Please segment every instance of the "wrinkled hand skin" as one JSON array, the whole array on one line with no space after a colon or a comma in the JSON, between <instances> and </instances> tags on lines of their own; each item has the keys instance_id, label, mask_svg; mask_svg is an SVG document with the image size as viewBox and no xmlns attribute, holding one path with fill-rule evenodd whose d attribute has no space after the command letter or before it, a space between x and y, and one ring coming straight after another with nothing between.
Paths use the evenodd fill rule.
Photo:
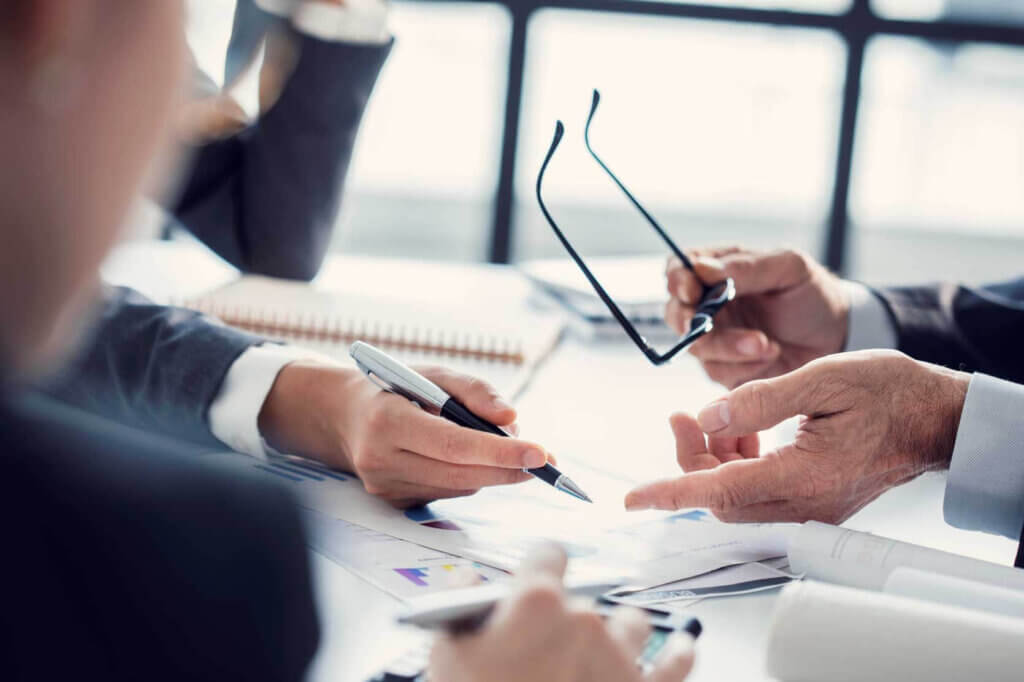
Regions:
<instances>
[{"instance_id":1,"label":"wrinkled hand skin","mask_svg":"<svg viewBox=\"0 0 1024 682\"><path fill-rule=\"evenodd\" d=\"M828 356L778 378L749 382L704 408L696 419L681 413L671 418L682 476L641 486L628 494L625 504L629 509L707 507L724 522L816 520L837 525L887 490L927 472L949 467L970 375L921 362L894 351L863 351ZM761 453L757 433L797 414L803 416L794 440L771 451Z\"/></svg>"},{"instance_id":2,"label":"wrinkled hand skin","mask_svg":"<svg viewBox=\"0 0 1024 682\"><path fill-rule=\"evenodd\" d=\"M695 249L687 253L695 266L692 273L676 257L669 259L666 271L667 290L671 297L665 311L666 323L681 334L687 331L702 292L701 282L712 283L731 276L735 282L738 296L715 315L713 330L690 347L690 353L698 359L711 379L732 389L747 381L781 375L813 360L842 350L847 335L849 302L840 280L806 254L796 250L758 251L736 247Z\"/></svg>"},{"instance_id":3,"label":"wrinkled hand skin","mask_svg":"<svg viewBox=\"0 0 1024 682\"><path fill-rule=\"evenodd\" d=\"M539 445L464 428L425 411L403 397L382 391L355 369L311 361L290 363L280 372L259 414L260 432L275 450L306 456L358 475L367 491L403 508L439 499L469 495L486 486L520 483L533 478L521 469L539 467L551 458ZM484 419L517 434L516 413L486 382L436 367L425 367L418 370Z\"/></svg>"}]
</instances>

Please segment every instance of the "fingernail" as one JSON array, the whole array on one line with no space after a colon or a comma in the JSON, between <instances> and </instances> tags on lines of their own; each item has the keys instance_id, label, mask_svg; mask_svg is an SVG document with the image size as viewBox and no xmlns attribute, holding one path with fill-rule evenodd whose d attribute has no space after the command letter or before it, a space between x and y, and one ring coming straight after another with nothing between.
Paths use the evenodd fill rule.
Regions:
<instances>
[{"instance_id":1,"label":"fingernail","mask_svg":"<svg viewBox=\"0 0 1024 682\"><path fill-rule=\"evenodd\" d=\"M547 460L546 454L540 450L533 448L526 450L523 456L523 466L526 468L538 468L543 466Z\"/></svg>"},{"instance_id":2,"label":"fingernail","mask_svg":"<svg viewBox=\"0 0 1024 682\"><path fill-rule=\"evenodd\" d=\"M498 411L505 411L513 409L512 406L503 399L499 397L492 398L492 406Z\"/></svg>"},{"instance_id":3,"label":"fingernail","mask_svg":"<svg viewBox=\"0 0 1024 682\"><path fill-rule=\"evenodd\" d=\"M702 409L698 416L698 424L705 433L714 433L727 427L730 422L730 414L727 400L721 400L710 404Z\"/></svg>"},{"instance_id":4,"label":"fingernail","mask_svg":"<svg viewBox=\"0 0 1024 682\"><path fill-rule=\"evenodd\" d=\"M761 336L747 336L737 341L737 350L742 354L748 356L757 356L761 355L764 349L764 344Z\"/></svg>"}]
</instances>

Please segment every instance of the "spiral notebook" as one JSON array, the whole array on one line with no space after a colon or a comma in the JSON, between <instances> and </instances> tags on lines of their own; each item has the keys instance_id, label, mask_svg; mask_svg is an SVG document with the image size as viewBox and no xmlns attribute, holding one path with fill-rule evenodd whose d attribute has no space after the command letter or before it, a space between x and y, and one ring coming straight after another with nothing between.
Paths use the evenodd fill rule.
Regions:
<instances>
[{"instance_id":1,"label":"spiral notebook","mask_svg":"<svg viewBox=\"0 0 1024 682\"><path fill-rule=\"evenodd\" d=\"M515 400L550 353L557 347L564 326L561 317L516 319L494 313L472 311L451 307L414 305L401 300L344 295L318 290L306 284L255 276L245 276L209 294L184 301L182 305L216 317L231 326L274 340L299 345L349 364L348 347L358 339L378 347L410 365L439 365L486 380L507 399Z\"/></svg>"}]
</instances>

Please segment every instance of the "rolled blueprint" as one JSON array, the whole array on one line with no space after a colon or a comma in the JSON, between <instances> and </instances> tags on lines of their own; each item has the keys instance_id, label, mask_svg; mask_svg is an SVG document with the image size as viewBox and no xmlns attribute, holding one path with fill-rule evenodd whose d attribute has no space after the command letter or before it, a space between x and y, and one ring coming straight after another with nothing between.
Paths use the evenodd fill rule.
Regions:
<instances>
[{"instance_id":1,"label":"rolled blueprint","mask_svg":"<svg viewBox=\"0 0 1024 682\"><path fill-rule=\"evenodd\" d=\"M1024 590L1024 570L983 561L816 522L807 522L791 537L788 554L792 572L817 580L866 589L881 590L892 571L900 567L907 567L987 584L1007 589Z\"/></svg>"},{"instance_id":2,"label":"rolled blueprint","mask_svg":"<svg viewBox=\"0 0 1024 682\"><path fill-rule=\"evenodd\" d=\"M915 598L948 605L976 609L1024 619L1024 591L1008 589L964 579L904 567L895 569L890 575L884 586L885 593Z\"/></svg>"},{"instance_id":3,"label":"rolled blueprint","mask_svg":"<svg viewBox=\"0 0 1024 682\"><path fill-rule=\"evenodd\" d=\"M974 682L1018 679L1024 667L1024 621L1000 615L811 581L785 586L780 596L768 640L767 671L772 677L787 682L843 682L857 680L927 680L931 682L970 680Z\"/></svg>"}]
</instances>

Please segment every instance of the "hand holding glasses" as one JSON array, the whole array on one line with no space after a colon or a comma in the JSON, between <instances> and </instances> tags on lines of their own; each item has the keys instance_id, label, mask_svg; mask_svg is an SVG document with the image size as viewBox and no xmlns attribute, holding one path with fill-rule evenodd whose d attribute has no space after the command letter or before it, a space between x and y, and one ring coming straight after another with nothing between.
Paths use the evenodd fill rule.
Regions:
<instances>
[{"instance_id":1,"label":"hand holding glasses","mask_svg":"<svg viewBox=\"0 0 1024 682\"><path fill-rule=\"evenodd\" d=\"M544 202L541 190L545 172L564 134L564 127L561 121L557 121L553 140L539 171L536 186L536 193L541 210L559 240L583 273L599 297L630 338L653 364L662 365L713 329L713 317L725 304L735 298L736 292L734 283L731 278L712 284L703 283L703 293L691 322L691 329L668 351L660 353L649 344L606 291L554 220ZM595 89L591 109L586 123L584 139L589 153L639 211L684 266L695 274L692 262L594 151L590 141L590 128L600 101L600 93Z\"/></svg>"}]
</instances>

